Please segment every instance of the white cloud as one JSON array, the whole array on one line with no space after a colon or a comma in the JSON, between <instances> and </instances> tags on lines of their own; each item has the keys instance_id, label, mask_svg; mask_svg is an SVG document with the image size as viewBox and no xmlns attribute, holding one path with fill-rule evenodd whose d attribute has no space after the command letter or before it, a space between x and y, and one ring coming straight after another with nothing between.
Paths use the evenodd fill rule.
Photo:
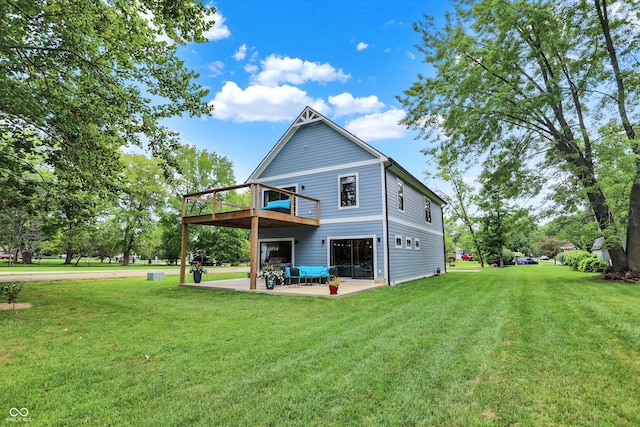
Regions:
<instances>
[{"instance_id":1,"label":"white cloud","mask_svg":"<svg viewBox=\"0 0 640 427\"><path fill-rule=\"evenodd\" d=\"M296 85L302 84L308 81L323 82L339 81L346 82L351 76L345 73L340 69L336 69L328 63L321 64L316 62L304 61L298 58L283 57L275 55L271 55L262 62L262 71L252 78L252 83L267 86L275 86L281 83L288 83Z\"/></svg>"},{"instance_id":2,"label":"white cloud","mask_svg":"<svg viewBox=\"0 0 640 427\"><path fill-rule=\"evenodd\" d=\"M225 65L222 61L215 61L209 64L208 63L207 68L211 71L210 76L214 77L222 74L222 71Z\"/></svg>"},{"instance_id":3,"label":"white cloud","mask_svg":"<svg viewBox=\"0 0 640 427\"><path fill-rule=\"evenodd\" d=\"M369 46L368 44L363 42L359 42L356 48L359 52L360 51L367 49Z\"/></svg>"},{"instance_id":4,"label":"white cloud","mask_svg":"<svg viewBox=\"0 0 640 427\"><path fill-rule=\"evenodd\" d=\"M228 27L224 24L225 20L222 14L216 11L212 16L208 16L205 20L209 21L213 20L215 22L213 26L206 32L203 35L206 39L211 40L220 40L229 37L231 33Z\"/></svg>"},{"instance_id":5,"label":"white cloud","mask_svg":"<svg viewBox=\"0 0 640 427\"><path fill-rule=\"evenodd\" d=\"M412 60L416 58L416 55L415 54L411 52L407 52L407 57Z\"/></svg>"},{"instance_id":6,"label":"white cloud","mask_svg":"<svg viewBox=\"0 0 640 427\"><path fill-rule=\"evenodd\" d=\"M361 139L365 141L370 141L388 139L398 139L404 137L407 132L407 128L397 123L404 118L406 114L403 110L397 109L393 109L380 113L376 113L357 118L349 121L345 125L345 129L354 134Z\"/></svg>"},{"instance_id":7,"label":"white cloud","mask_svg":"<svg viewBox=\"0 0 640 427\"><path fill-rule=\"evenodd\" d=\"M349 92L345 92L335 96L329 96L328 99L329 103L335 106L334 111L334 116L338 117L338 116L354 114L366 114L379 111L385 105L374 95L364 97L354 98Z\"/></svg>"},{"instance_id":8,"label":"white cloud","mask_svg":"<svg viewBox=\"0 0 640 427\"><path fill-rule=\"evenodd\" d=\"M247 73L252 74L253 74L258 71L258 66L254 64L246 64L244 67L244 69Z\"/></svg>"},{"instance_id":9,"label":"white cloud","mask_svg":"<svg viewBox=\"0 0 640 427\"><path fill-rule=\"evenodd\" d=\"M327 114L330 109L323 100L310 98L305 91L289 85L273 86L252 85L243 90L234 81L226 83L209 104L214 106L212 117L221 120L230 120L236 122L286 122L294 120L305 106L310 106L322 114Z\"/></svg>"},{"instance_id":10,"label":"white cloud","mask_svg":"<svg viewBox=\"0 0 640 427\"><path fill-rule=\"evenodd\" d=\"M247 46L246 44L242 44L233 56L235 60L239 61L243 60L246 56L247 50Z\"/></svg>"}]
</instances>

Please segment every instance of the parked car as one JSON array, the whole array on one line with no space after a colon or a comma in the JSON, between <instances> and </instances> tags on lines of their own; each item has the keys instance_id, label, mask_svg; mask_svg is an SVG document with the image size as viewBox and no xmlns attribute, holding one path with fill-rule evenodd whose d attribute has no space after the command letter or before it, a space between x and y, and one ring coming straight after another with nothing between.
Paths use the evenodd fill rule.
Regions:
<instances>
[{"instance_id":1,"label":"parked car","mask_svg":"<svg viewBox=\"0 0 640 427\"><path fill-rule=\"evenodd\" d=\"M0 259L13 259L14 255L12 254L1 254L0 257Z\"/></svg>"},{"instance_id":2,"label":"parked car","mask_svg":"<svg viewBox=\"0 0 640 427\"><path fill-rule=\"evenodd\" d=\"M535 260L531 258L521 258L517 260L517 264L520 265L534 264L538 264L538 261Z\"/></svg>"},{"instance_id":3,"label":"parked car","mask_svg":"<svg viewBox=\"0 0 640 427\"><path fill-rule=\"evenodd\" d=\"M461 257L462 260L469 261L473 261L473 255L464 253Z\"/></svg>"},{"instance_id":4,"label":"parked car","mask_svg":"<svg viewBox=\"0 0 640 427\"><path fill-rule=\"evenodd\" d=\"M541 255L540 260L544 260L545 261L549 260L549 257L547 256L542 256Z\"/></svg>"}]
</instances>

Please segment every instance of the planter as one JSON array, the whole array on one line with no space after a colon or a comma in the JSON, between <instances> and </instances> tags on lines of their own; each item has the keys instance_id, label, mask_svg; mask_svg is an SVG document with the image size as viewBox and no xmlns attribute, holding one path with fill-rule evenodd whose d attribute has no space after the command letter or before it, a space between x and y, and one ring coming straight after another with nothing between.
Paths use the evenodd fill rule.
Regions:
<instances>
[{"instance_id":1,"label":"planter","mask_svg":"<svg viewBox=\"0 0 640 427\"><path fill-rule=\"evenodd\" d=\"M267 277L265 280L266 284L266 288L269 290L271 290L275 288L277 278L275 277Z\"/></svg>"},{"instance_id":2,"label":"planter","mask_svg":"<svg viewBox=\"0 0 640 427\"><path fill-rule=\"evenodd\" d=\"M200 283L202 278L202 273L197 271L196 270L193 274L194 282L196 283Z\"/></svg>"},{"instance_id":3,"label":"planter","mask_svg":"<svg viewBox=\"0 0 640 427\"><path fill-rule=\"evenodd\" d=\"M333 285L329 285L330 295L337 295L338 293L338 286Z\"/></svg>"}]
</instances>

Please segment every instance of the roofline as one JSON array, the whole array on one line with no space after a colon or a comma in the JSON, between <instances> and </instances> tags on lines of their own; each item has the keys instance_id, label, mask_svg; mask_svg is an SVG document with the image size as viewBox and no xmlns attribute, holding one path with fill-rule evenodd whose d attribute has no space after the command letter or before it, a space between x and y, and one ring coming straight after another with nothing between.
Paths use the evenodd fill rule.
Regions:
<instances>
[{"instance_id":1,"label":"roofline","mask_svg":"<svg viewBox=\"0 0 640 427\"><path fill-rule=\"evenodd\" d=\"M409 181L413 182L414 186L423 191L421 192L428 196L436 201L443 206L447 204L444 200L428 187L421 181L414 176L392 158L388 158L387 167L392 169L398 175L404 178Z\"/></svg>"}]
</instances>

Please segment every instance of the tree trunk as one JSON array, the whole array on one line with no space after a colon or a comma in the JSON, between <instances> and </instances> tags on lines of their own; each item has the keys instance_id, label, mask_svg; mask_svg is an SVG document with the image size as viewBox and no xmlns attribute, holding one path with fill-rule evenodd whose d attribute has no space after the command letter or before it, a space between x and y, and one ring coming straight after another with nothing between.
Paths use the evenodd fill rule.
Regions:
<instances>
[{"instance_id":1,"label":"tree trunk","mask_svg":"<svg viewBox=\"0 0 640 427\"><path fill-rule=\"evenodd\" d=\"M633 273L640 274L640 183L637 177L632 186L629 202L629 214L627 227L626 248L626 254L627 266Z\"/></svg>"}]
</instances>

